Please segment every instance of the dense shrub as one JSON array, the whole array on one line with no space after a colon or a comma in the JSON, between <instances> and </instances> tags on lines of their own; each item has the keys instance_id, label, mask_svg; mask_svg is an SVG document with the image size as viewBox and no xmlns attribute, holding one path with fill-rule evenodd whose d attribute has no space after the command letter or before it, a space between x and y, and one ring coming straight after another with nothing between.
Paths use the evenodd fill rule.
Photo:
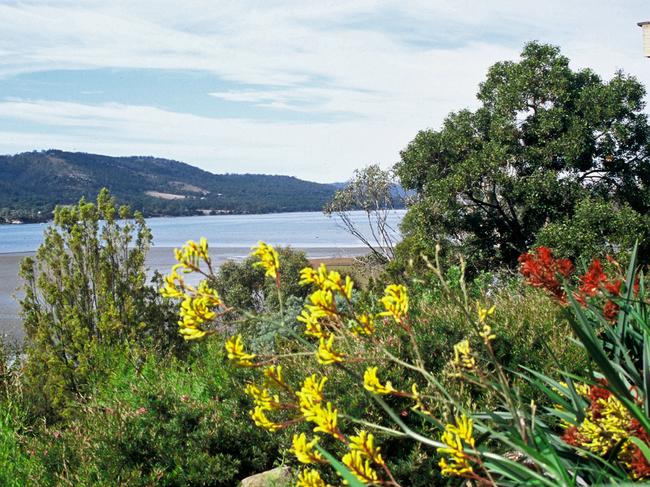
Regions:
<instances>
[{"instance_id":1,"label":"dense shrub","mask_svg":"<svg viewBox=\"0 0 650 487\"><path fill-rule=\"evenodd\" d=\"M25 412L17 402L3 399L0 403L0 485L8 487L21 487L35 483L35 479L39 477L43 470L43 465L27 451L21 441L24 425L29 422Z\"/></svg>"},{"instance_id":2,"label":"dense shrub","mask_svg":"<svg viewBox=\"0 0 650 487\"><path fill-rule=\"evenodd\" d=\"M151 241L151 234L140 214L131 215L127 207L116 208L107 190L103 190L98 196L96 205L82 200L75 207L57 207L53 224L45 230L44 241L34 257L25 258L21 266L24 296L20 302L25 332L25 349L27 356L25 371L26 393L35 412L53 418L70 413L71 400L87 393L91 374L98 375L98 364L95 359L104 348L123 344L157 346L166 353L181 345L173 318L174 312L163 304L155 288L147 284L145 257Z\"/></svg>"},{"instance_id":3,"label":"dense shrub","mask_svg":"<svg viewBox=\"0 0 650 487\"><path fill-rule=\"evenodd\" d=\"M264 368L264 378L243 388L252 399L250 414L257 425L272 431L287 431L280 436L294 443L293 451L299 453L296 437L288 438L288 433L307 433L310 428L305 422L317 423L316 432L327 433L318 442L368 482L348 453L354 428L369 427L381 443L387 466L400 485L430 485L443 480L435 466L440 457L405 433L409 429L425 435L435 434L439 421L456 413L456 406L471 412L497 409L504 399L498 388L484 387L477 381L462 382L457 367L459 353L472 356L472 363L487 363L498 358L499 370L512 370L508 386L518 405L535 402L541 407L552 406L552 401L539 398L539 391L519 374L522 364L542 374L552 374L559 367L576 373L587 365L586 353L566 338L570 330L566 309L539 290L521 288L520 282L483 273L468 288L461 264L442 273L439 267L428 263L431 274L439 280L435 287L421 280L411 293L403 286L389 285L381 296L370 290L356 290L351 281L336 272L308 267L301 271L301 285L313 285L317 288L308 298L296 322L271 310L257 315L257 320L283 323L282 333L273 333L273 347L261 345L257 327L239 328L226 344L229 358L239 365ZM222 330L211 320L229 306L205 284L199 289L188 289L182 277L173 274L166 281L165 294L182 300L181 312L188 339L199 339ZM187 272L197 272L203 267L211 268L206 244L189 241L178 256L179 268ZM262 268L268 283L280 287L279 255L263 242L254 253L260 259L251 263ZM382 380L403 385L401 389L387 389L388 396L379 403L369 399L367 377L369 363L381 366ZM483 340L476 330L476 321L467 318L478 313L469 299L478 299L480 303L490 302L498 312L478 308L479 320L491 319L489 346L483 353L457 350L479 350ZM322 392L310 392L309 377L327 378L327 414ZM385 407L394 411L402 431L386 420ZM344 412L340 423L328 418L332 408ZM337 477L327 470L322 474L332 483ZM295 383L305 377L302 387Z\"/></svg>"},{"instance_id":4,"label":"dense shrub","mask_svg":"<svg viewBox=\"0 0 650 487\"><path fill-rule=\"evenodd\" d=\"M278 439L254 427L248 418L241 386L249 374L246 370L229 373L223 368L224 357L221 344L216 342L198 346L187 360L172 359L162 363L152 356L138 368L134 367L127 356L112 356L115 366L108 381L97 387L92 399L80 406L82 412L64 428L58 425L41 430L33 445L39 460L45 467L44 477L39 478L39 485L103 485L232 486L240 479L271 467L278 456Z\"/></svg>"},{"instance_id":5,"label":"dense shrub","mask_svg":"<svg viewBox=\"0 0 650 487\"><path fill-rule=\"evenodd\" d=\"M262 268L253 266L257 259L253 257L248 257L243 262L228 261L221 265L211 282L227 304L236 310L261 311L272 310L278 308L278 293L274 282L265 278L265 273ZM287 247L277 249L280 256L281 292L283 296L295 296L299 298L305 298L307 293L304 287L299 286L299 271L310 264L304 253Z\"/></svg>"}]
</instances>

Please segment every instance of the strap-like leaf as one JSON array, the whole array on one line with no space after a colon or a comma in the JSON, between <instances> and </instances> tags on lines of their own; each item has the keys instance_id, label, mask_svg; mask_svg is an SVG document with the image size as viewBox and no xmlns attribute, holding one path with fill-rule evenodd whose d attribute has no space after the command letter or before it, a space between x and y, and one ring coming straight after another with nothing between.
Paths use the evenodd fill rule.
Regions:
<instances>
[{"instance_id":1,"label":"strap-like leaf","mask_svg":"<svg viewBox=\"0 0 650 487\"><path fill-rule=\"evenodd\" d=\"M361 482L349 471L347 467L340 462L327 451L319 445L315 445L319 451L325 458L328 462L337 472L350 487L365 487L365 485Z\"/></svg>"}]
</instances>

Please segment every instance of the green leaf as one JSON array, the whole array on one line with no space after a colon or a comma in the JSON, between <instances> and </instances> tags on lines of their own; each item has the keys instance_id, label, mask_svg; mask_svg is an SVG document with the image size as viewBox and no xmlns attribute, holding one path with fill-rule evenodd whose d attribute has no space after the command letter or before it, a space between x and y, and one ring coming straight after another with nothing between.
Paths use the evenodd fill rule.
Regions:
<instances>
[{"instance_id":1,"label":"green leaf","mask_svg":"<svg viewBox=\"0 0 650 487\"><path fill-rule=\"evenodd\" d=\"M622 380L620 373L604 351L599 341L594 334L593 329L588 319L584 314L582 309L569 290L568 295L576 315L577 320L569 320L571 326L590 356L596 363L607 380L609 385L618 396L633 400L628 388Z\"/></svg>"},{"instance_id":2,"label":"green leaf","mask_svg":"<svg viewBox=\"0 0 650 487\"><path fill-rule=\"evenodd\" d=\"M347 483L351 487L365 487L365 484L361 483L349 470L347 467L340 462L333 456L327 451L319 445L316 446L319 451L325 458L328 462Z\"/></svg>"},{"instance_id":3,"label":"green leaf","mask_svg":"<svg viewBox=\"0 0 650 487\"><path fill-rule=\"evenodd\" d=\"M646 331L643 338L643 358L642 362L643 372L643 384L644 398L645 412L650 411L650 395L649 397L650 389L650 337Z\"/></svg>"},{"instance_id":4,"label":"green leaf","mask_svg":"<svg viewBox=\"0 0 650 487\"><path fill-rule=\"evenodd\" d=\"M628 313L626 311L632 297L634 281L635 269L637 260L638 246L638 239L634 246L630 257L630 261L627 272L625 286L626 284L625 303L623 307L622 305L619 313L617 326L618 330L618 334L623 342L625 338Z\"/></svg>"}]
</instances>

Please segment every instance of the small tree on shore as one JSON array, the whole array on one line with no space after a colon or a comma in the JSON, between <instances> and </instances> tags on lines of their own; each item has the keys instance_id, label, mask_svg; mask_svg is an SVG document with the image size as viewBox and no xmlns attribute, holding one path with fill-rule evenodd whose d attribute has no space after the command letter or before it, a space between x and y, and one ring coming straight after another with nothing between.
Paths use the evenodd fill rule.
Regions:
<instances>
[{"instance_id":1,"label":"small tree on shore","mask_svg":"<svg viewBox=\"0 0 650 487\"><path fill-rule=\"evenodd\" d=\"M146 284L145 257L151 243L151 234L141 214L132 215L127 207L116 208L114 200L104 188L98 195L96 204L81 200L77 206L56 208L53 224L46 229L43 242L34 258L26 257L21 264L20 275L24 281L22 288L24 295L20 302L26 337L27 362L26 367L27 380L44 412L55 415L64 410L69 398L86 394L89 378L101 372L100 364L103 347L167 336L169 340L178 341L173 319L166 314L154 289ZM172 328L166 329L165 323L172 323Z\"/></svg>"},{"instance_id":2,"label":"small tree on shore","mask_svg":"<svg viewBox=\"0 0 650 487\"><path fill-rule=\"evenodd\" d=\"M366 246L380 263L386 263L394 258L394 250L398 237L397 229L393 228L389 222L389 216L394 207L393 189L396 185L392 171L382 170L376 163L355 171L354 176L344 187L336 192L332 200L325 206L324 211L327 215L335 215L339 218L346 230ZM366 233L363 228L354 221L350 213L355 210L362 210L365 214L368 227L370 234Z\"/></svg>"}]
</instances>

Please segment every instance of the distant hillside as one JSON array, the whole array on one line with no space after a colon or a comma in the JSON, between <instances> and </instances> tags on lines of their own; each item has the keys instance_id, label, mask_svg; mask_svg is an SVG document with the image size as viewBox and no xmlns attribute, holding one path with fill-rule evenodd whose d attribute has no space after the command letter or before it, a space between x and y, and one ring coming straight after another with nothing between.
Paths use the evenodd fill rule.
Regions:
<instances>
[{"instance_id":1,"label":"distant hillside","mask_svg":"<svg viewBox=\"0 0 650 487\"><path fill-rule=\"evenodd\" d=\"M247 174L214 174L181 162L150 157L112 157L100 155L49 150L0 157L0 220L42 221L50 218L55 204L73 204L82 196L92 200L102 187L107 187L120 203L126 203L143 212L145 216L188 215L218 213L259 213L301 211L319 211L335 192L337 186L304 181L294 177Z\"/></svg>"}]
</instances>

